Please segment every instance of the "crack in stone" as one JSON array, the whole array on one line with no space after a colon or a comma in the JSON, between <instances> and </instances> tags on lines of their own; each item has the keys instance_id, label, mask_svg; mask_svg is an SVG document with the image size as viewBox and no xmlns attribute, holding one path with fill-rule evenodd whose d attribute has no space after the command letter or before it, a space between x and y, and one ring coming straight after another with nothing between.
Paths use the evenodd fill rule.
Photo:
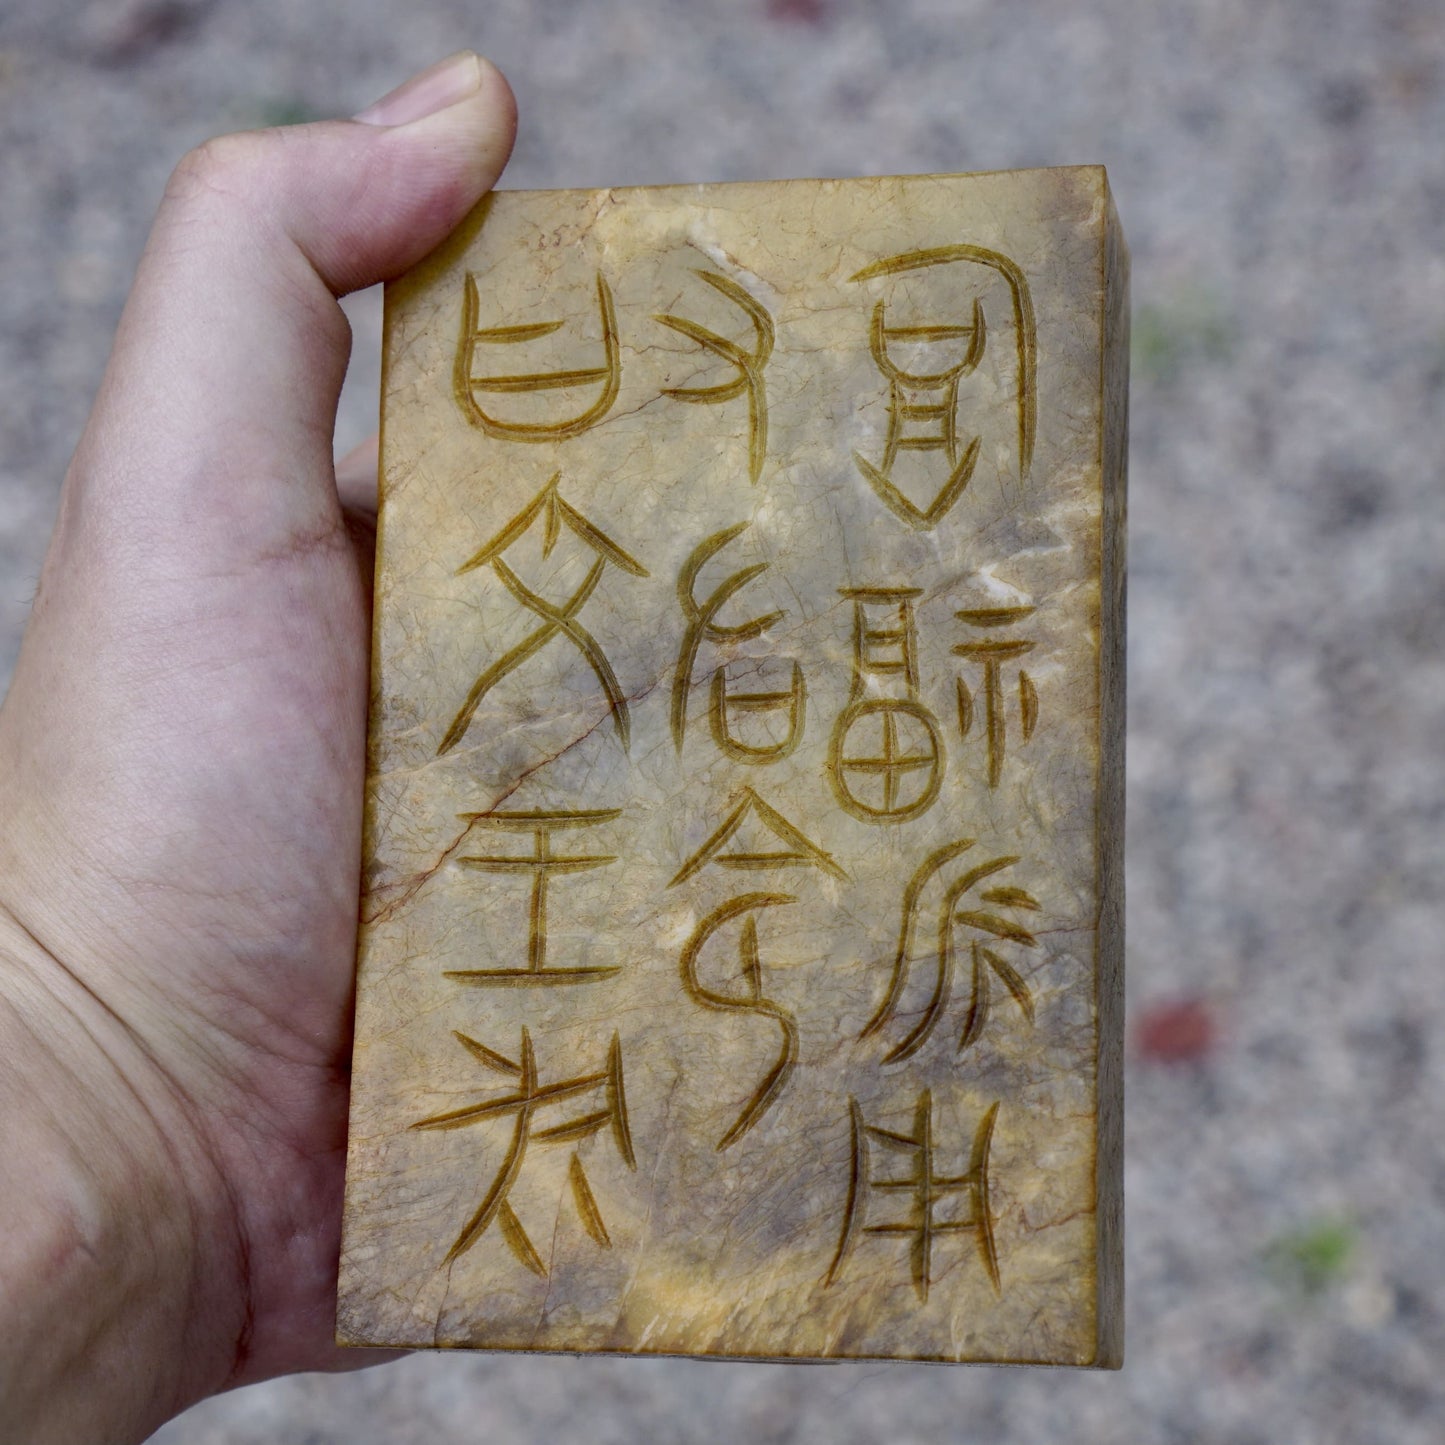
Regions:
<instances>
[{"instance_id":1,"label":"crack in stone","mask_svg":"<svg viewBox=\"0 0 1445 1445\"><path fill-rule=\"evenodd\" d=\"M433 865L413 874L402 893L371 914L362 913L362 922L369 927L392 921L401 910L410 904L429 880L454 857L471 833L477 822L474 818L445 849ZM556 752L545 757L520 773L513 782L492 800L489 811L494 811L516 793L530 777L554 763L583 743L612 718L610 707L596 722ZM642 701L662 683L658 678L625 699L629 705Z\"/></svg>"}]
</instances>

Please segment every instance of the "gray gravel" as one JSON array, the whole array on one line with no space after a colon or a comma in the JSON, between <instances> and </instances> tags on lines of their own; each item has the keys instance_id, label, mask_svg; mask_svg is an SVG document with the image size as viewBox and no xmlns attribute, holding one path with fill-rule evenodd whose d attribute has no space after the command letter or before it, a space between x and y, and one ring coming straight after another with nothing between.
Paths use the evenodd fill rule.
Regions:
<instances>
[{"instance_id":1,"label":"gray gravel","mask_svg":"<svg viewBox=\"0 0 1445 1445\"><path fill-rule=\"evenodd\" d=\"M402 1445L414 1441L1044 1442L1437 1443L1445 1434L1445 1156L1434 1106L1445 1084L1439 967L1445 788L1445 517L1440 478L1445 331L1445 5L1424 0L1075 0L493 0L246 0L2 0L0 59L0 677L13 661L65 463L87 410L151 210L177 156L214 131L356 109L413 68L468 43L493 56L514 79L524 120L508 186L546 186L989 168L1099 161L1108 164L1134 257L1136 331L1130 585L1128 1355L1122 1375L869 1366L807 1368L433 1355L360 1376L282 1381L204 1404L156 1436L163 1445ZM343 445L374 425L379 304L367 295L352 304L360 347L341 417ZM1215 1033L1194 1051L1149 1022L1159 1006L1183 1000Z\"/></svg>"}]
</instances>

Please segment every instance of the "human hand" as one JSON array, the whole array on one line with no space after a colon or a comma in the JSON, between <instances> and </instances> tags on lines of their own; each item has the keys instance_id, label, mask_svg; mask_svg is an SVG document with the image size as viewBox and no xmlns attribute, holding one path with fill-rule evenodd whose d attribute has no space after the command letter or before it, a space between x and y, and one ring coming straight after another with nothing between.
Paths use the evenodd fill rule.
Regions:
<instances>
[{"instance_id":1,"label":"human hand","mask_svg":"<svg viewBox=\"0 0 1445 1445\"><path fill-rule=\"evenodd\" d=\"M334 471L331 434L351 336L335 297L401 272L438 244L495 181L510 153L516 112L501 74L469 53L434 67L353 120L221 138L185 158L170 183L137 277L94 410L65 480L57 524L10 692L0 712L0 1182L0 1438L25 1442L135 1441L205 1394L284 1372L368 1362L333 1347L365 749L370 555L367 460Z\"/></svg>"}]
</instances>

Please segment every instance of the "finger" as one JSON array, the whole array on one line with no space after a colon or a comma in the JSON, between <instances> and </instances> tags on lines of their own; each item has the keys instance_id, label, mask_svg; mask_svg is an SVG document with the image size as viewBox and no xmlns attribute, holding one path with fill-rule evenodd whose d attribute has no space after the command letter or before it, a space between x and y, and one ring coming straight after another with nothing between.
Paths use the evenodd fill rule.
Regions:
<instances>
[{"instance_id":1,"label":"finger","mask_svg":"<svg viewBox=\"0 0 1445 1445\"><path fill-rule=\"evenodd\" d=\"M352 449L337 463L335 468L337 492L343 507L350 511L370 515L374 529L378 500L379 432Z\"/></svg>"},{"instance_id":2,"label":"finger","mask_svg":"<svg viewBox=\"0 0 1445 1445\"><path fill-rule=\"evenodd\" d=\"M515 107L506 81L488 63L467 52L425 74L354 119L220 138L186 157L171 180L122 320L100 395L68 480L64 516L84 513L87 544L117 548L129 571L146 558L191 559L207 571L310 546L339 531L340 513L332 478L331 435L349 348L349 327L334 297L397 275L435 247L492 185L508 157L515 129Z\"/></svg>"}]
</instances>

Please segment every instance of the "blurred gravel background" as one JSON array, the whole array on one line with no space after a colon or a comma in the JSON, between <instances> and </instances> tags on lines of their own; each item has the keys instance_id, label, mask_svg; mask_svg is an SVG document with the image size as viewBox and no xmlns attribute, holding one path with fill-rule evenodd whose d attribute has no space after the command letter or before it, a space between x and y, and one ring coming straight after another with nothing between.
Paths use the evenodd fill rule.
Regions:
<instances>
[{"instance_id":1,"label":"blurred gravel background","mask_svg":"<svg viewBox=\"0 0 1445 1445\"><path fill-rule=\"evenodd\" d=\"M1440 479L1445 361L1445 4L1437 0L696 0L106 0L0 0L0 679L9 675L69 452L83 423L150 215L175 159L210 133L355 110L417 67L466 44L497 59L518 90L523 128L507 186L559 186L1107 163L1134 256L1135 325L1130 562L1128 1344L1122 1375L865 1366L793 1367L432 1355L353 1378L300 1377L211 1401L160 1432L160 1445L406 1445L410 1442L1041 1442L1436 1445L1445 1435L1445 1149L1441 1145L1445 812L1445 506ZM379 297L351 302L359 342L338 441L349 446L375 426Z\"/></svg>"}]
</instances>

